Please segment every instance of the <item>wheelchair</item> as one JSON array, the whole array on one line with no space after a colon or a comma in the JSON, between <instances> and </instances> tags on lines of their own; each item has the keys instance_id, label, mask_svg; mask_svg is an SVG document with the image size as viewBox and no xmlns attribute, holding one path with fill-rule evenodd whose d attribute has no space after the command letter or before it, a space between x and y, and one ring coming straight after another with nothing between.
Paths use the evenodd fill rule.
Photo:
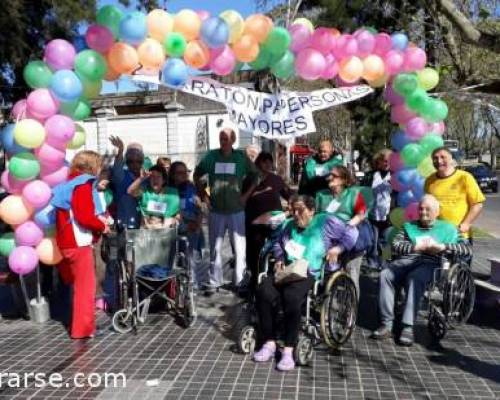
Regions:
<instances>
[{"instance_id":1,"label":"wheelchair","mask_svg":"<svg viewBox=\"0 0 500 400\"><path fill-rule=\"evenodd\" d=\"M435 269L432 282L431 282L425 295L428 303L428 321L427 325L429 332L434 339L439 340L444 338L448 330L466 323L473 310L475 301L475 288L474 279L472 275L470 265L464 261L449 255L443 255L441 258L441 267Z\"/></svg>"},{"instance_id":2,"label":"wheelchair","mask_svg":"<svg viewBox=\"0 0 500 400\"><path fill-rule=\"evenodd\" d=\"M356 289L354 283L343 267L333 272L329 272L322 268L321 278L315 282L314 286L309 292L306 299L298 342L294 348L294 358L297 365L308 365L313 355L313 349L323 342L331 349L338 349L348 341L354 330L356 323L358 303ZM253 353L258 342L258 322L255 297L254 292L243 306L244 316L236 322L233 329L235 337L237 348L240 353L247 354ZM271 246L266 244L260 254L258 283L268 275L268 271L272 271L274 260L270 251Z\"/></svg>"},{"instance_id":3,"label":"wheelchair","mask_svg":"<svg viewBox=\"0 0 500 400\"><path fill-rule=\"evenodd\" d=\"M110 234L103 244L111 258L116 258L118 270L116 293L117 299L117 309L112 318L113 328L120 333L128 333L133 330L137 331L139 324L144 324L148 315L150 306L153 299L161 298L185 328L192 326L196 319L196 306L194 298L193 273L188 254L189 246L187 238L178 235L177 227L157 229L125 229L120 232Z\"/></svg>"}]
</instances>

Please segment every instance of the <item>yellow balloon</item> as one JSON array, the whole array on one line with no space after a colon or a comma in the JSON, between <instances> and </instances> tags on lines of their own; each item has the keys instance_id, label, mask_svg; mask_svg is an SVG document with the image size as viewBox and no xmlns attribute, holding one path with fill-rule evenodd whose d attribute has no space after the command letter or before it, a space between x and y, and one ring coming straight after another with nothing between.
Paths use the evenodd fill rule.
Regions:
<instances>
[{"instance_id":1,"label":"yellow balloon","mask_svg":"<svg viewBox=\"0 0 500 400\"><path fill-rule=\"evenodd\" d=\"M63 257L56 243L56 239L51 237L52 238L45 238L38 244L36 248L36 252L41 262L47 265L55 265L62 261Z\"/></svg>"},{"instance_id":2,"label":"yellow balloon","mask_svg":"<svg viewBox=\"0 0 500 400\"><path fill-rule=\"evenodd\" d=\"M385 67L383 60L379 56L375 55L370 55L363 59L363 73L362 77L368 81L375 81L380 79L384 77Z\"/></svg>"},{"instance_id":3,"label":"yellow balloon","mask_svg":"<svg viewBox=\"0 0 500 400\"><path fill-rule=\"evenodd\" d=\"M435 69L431 68L425 68L422 70L417 72L417 76L418 82L420 87L427 91L431 90L437 86L439 82L439 74Z\"/></svg>"},{"instance_id":4,"label":"yellow balloon","mask_svg":"<svg viewBox=\"0 0 500 400\"><path fill-rule=\"evenodd\" d=\"M314 26L311 21L306 18L298 18L293 21L292 25L299 24L303 25L307 27L311 33L314 31Z\"/></svg>"},{"instance_id":5,"label":"yellow balloon","mask_svg":"<svg viewBox=\"0 0 500 400\"><path fill-rule=\"evenodd\" d=\"M155 9L150 12L147 17L147 26L148 32L150 37L162 43L165 37L165 36L173 30L174 22L174 18L170 14L165 11L161 9Z\"/></svg>"},{"instance_id":6,"label":"yellow balloon","mask_svg":"<svg viewBox=\"0 0 500 400\"><path fill-rule=\"evenodd\" d=\"M71 141L68 143L67 148L73 150L80 148L81 146L85 144L86 138L86 134L84 128L80 124L76 123L75 124L75 133Z\"/></svg>"},{"instance_id":7,"label":"yellow balloon","mask_svg":"<svg viewBox=\"0 0 500 400\"><path fill-rule=\"evenodd\" d=\"M353 56L342 60L339 67L339 75L342 80L348 83L351 83L356 81L362 76L363 72L363 63L357 56Z\"/></svg>"},{"instance_id":8,"label":"yellow balloon","mask_svg":"<svg viewBox=\"0 0 500 400\"><path fill-rule=\"evenodd\" d=\"M243 33L245 25L242 17L237 11L231 10L226 10L220 14L220 18L224 19L228 25L229 29L229 38L228 42L231 44L236 42L240 38Z\"/></svg>"},{"instance_id":9,"label":"yellow balloon","mask_svg":"<svg viewBox=\"0 0 500 400\"><path fill-rule=\"evenodd\" d=\"M83 96L88 99L93 99L99 96L100 93L102 88L102 82L101 80L93 81L86 80L82 82L83 86Z\"/></svg>"},{"instance_id":10,"label":"yellow balloon","mask_svg":"<svg viewBox=\"0 0 500 400\"><path fill-rule=\"evenodd\" d=\"M185 62L192 67L197 69L205 67L209 63L210 59L210 50L203 41L199 40L195 40L189 42L186 47L183 57Z\"/></svg>"},{"instance_id":11,"label":"yellow balloon","mask_svg":"<svg viewBox=\"0 0 500 400\"><path fill-rule=\"evenodd\" d=\"M143 67L155 70L159 70L161 66L165 60L165 54L162 45L156 40L151 38L147 38L144 42L141 43L137 49L137 52L139 57L139 61Z\"/></svg>"},{"instance_id":12,"label":"yellow balloon","mask_svg":"<svg viewBox=\"0 0 500 400\"><path fill-rule=\"evenodd\" d=\"M202 22L200 18L197 13L192 10L186 9L182 9L179 13L175 15L174 22L174 31L182 34L187 42L198 38L201 27Z\"/></svg>"},{"instance_id":13,"label":"yellow balloon","mask_svg":"<svg viewBox=\"0 0 500 400\"><path fill-rule=\"evenodd\" d=\"M9 195L8 197L4 198L0 204L0 218L8 224L13 225L18 225L23 223L30 219L34 212L34 208L26 201L19 195Z\"/></svg>"},{"instance_id":14,"label":"yellow balloon","mask_svg":"<svg viewBox=\"0 0 500 400\"><path fill-rule=\"evenodd\" d=\"M17 122L14 131L14 138L17 144L27 148L36 148L42 145L45 139L46 135L45 129L43 125L39 122L33 119L24 119Z\"/></svg>"},{"instance_id":15,"label":"yellow balloon","mask_svg":"<svg viewBox=\"0 0 500 400\"><path fill-rule=\"evenodd\" d=\"M380 88L385 86L389 78L389 76L388 75L384 75L380 78L372 81L368 81L368 84L373 88Z\"/></svg>"},{"instance_id":16,"label":"yellow balloon","mask_svg":"<svg viewBox=\"0 0 500 400\"><path fill-rule=\"evenodd\" d=\"M436 170L433 164L431 156L428 156L421 161L417 167L417 170L420 174L421 175L426 178L427 177L434 173Z\"/></svg>"}]
</instances>

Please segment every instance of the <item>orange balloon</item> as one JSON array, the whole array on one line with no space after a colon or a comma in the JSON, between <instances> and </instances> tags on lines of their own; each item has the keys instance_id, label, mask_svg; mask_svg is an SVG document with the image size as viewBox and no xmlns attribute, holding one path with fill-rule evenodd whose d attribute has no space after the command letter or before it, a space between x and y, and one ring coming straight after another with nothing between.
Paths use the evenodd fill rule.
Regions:
<instances>
[{"instance_id":1,"label":"orange balloon","mask_svg":"<svg viewBox=\"0 0 500 400\"><path fill-rule=\"evenodd\" d=\"M348 83L356 82L361 76L363 72L363 63L357 56L353 56L342 60L339 67L339 75L342 80Z\"/></svg>"},{"instance_id":2,"label":"orange balloon","mask_svg":"<svg viewBox=\"0 0 500 400\"><path fill-rule=\"evenodd\" d=\"M55 265L62 261L63 257L57 245L55 238L45 238L36 246L36 252L39 258L40 262L49 265Z\"/></svg>"},{"instance_id":3,"label":"orange balloon","mask_svg":"<svg viewBox=\"0 0 500 400\"><path fill-rule=\"evenodd\" d=\"M0 218L8 224L13 225L18 225L23 223L30 219L34 212L34 208L26 201L19 195L10 195L4 198L0 204Z\"/></svg>"},{"instance_id":4,"label":"orange balloon","mask_svg":"<svg viewBox=\"0 0 500 400\"><path fill-rule=\"evenodd\" d=\"M263 43L266 39L269 33L273 27L273 21L268 17L264 15L260 14L253 14L248 17L245 21L243 36L244 35L248 34L253 36L258 43Z\"/></svg>"},{"instance_id":5,"label":"orange balloon","mask_svg":"<svg viewBox=\"0 0 500 400\"><path fill-rule=\"evenodd\" d=\"M106 56L107 64L108 66L106 74L103 79L107 81L113 81L118 80L121 74L112 67L111 64L109 57L109 52Z\"/></svg>"},{"instance_id":6,"label":"orange balloon","mask_svg":"<svg viewBox=\"0 0 500 400\"><path fill-rule=\"evenodd\" d=\"M374 81L379 79L384 76L385 70L385 65L383 61L380 56L374 55L368 55L363 61L363 72L362 76L365 80L370 81Z\"/></svg>"},{"instance_id":7,"label":"orange balloon","mask_svg":"<svg viewBox=\"0 0 500 400\"><path fill-rule=\"evenodd\" d=\"M121 74L130 74L139 67L139 58L137 52L135 48L125 43L119 42L114 44L113 45L108 54L110 64L113 69L117 72Z\"/></svg>"},{"instance_id":8,"label":"orange balloon","mask_svg":"<svg viewBox=\"0 0 500 400\"><path fill-rule=\"evenodd\" d=\"M341 36L341 32L337 29L335 28L331 28L331 32L334 37L338 37Z\"/></svg>"},{"instance_id":9,"label":"orange balloon","mask_svg":"<svg viewBox=\"0 0 500 400\"><path fill-rule=\"evenodd\" d=\"M368 82L368 83L371 87L376 88L384 87L386 84L389 78L389 76L384 74L383 76L375 80L369 81Z\"/></svg>"},{"instance_id":10,"label":"orange balloon","mask_svg":"<svg viewBox=\"0 0 500 400\"><path fill-rule=\"evenodd\" d=\"M163 42L165 36L173 30L174 18L170 14L165 11L161 9L155 9L150 12L147 16L147 27L149 36L155 39L160 42Z\"/></svg>"},{"instance_id":11,"label":"orange balloon","mask_svg":"<svg viewBox=\"0 0 500 400\"><path fill-rule=\"evenodd\" d=\"M147 38L144 42L140 44L137 50L139 61L143 67L150 69L155 69L159 70L161 66L165 60L165 56L164 52L163 47L157 40L151 38Z\"/></svg>"},{"instance_id":12,"label":"orange balloon","mask_svg":"<svg viewBox=\"0 0 500 400\"><path fill-rule=\"evenodd\" d=\"M203 68L209 63L210 59L210 50L202 41L198 40L193 40L188 43L183 56L185 63L196 69Z\"/></svg>"},{"instance_id":13,"label":"orange balloon","mask_svg":"<svg viewBox=\"0 0 500 400\"><path fill-rule=\"evenodd\" d=\"M244 34L231 46L238 61L245 62L250 62L254 61L257 57L259 53L259 47L258 43L252 35L248 34Z\"/></svg>"},{"instance_id":14,"label":"orange balloon","mask_svg":"<svg viewBox=\"0 0 500 400\"><path fill-rule=\"evenodd\" d=\"M201 20L197 13L191 10L187 9L183 9L175 16L173 30L180 33L185 37L186 41L190 41L198 38L201 26Z\"/></svg>"}]
</instances>

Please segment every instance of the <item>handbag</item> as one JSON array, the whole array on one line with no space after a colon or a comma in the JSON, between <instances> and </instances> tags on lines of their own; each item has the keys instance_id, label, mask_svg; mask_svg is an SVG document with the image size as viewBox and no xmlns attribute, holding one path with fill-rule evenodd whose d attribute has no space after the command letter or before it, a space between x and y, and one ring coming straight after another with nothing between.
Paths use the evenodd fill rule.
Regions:
<instances>
[{"instance_id":1,"label":"handbag","mask_svg":"<svg viewBox=\"0 0 500 400\"><path fill-rule=\"evenodd\" d=\"M284 269L275 273L275 284L283 284L303 280L307 278L308 266L308 262L304 259L299 259L284 267Z\"/></svg>"}]
</instances>

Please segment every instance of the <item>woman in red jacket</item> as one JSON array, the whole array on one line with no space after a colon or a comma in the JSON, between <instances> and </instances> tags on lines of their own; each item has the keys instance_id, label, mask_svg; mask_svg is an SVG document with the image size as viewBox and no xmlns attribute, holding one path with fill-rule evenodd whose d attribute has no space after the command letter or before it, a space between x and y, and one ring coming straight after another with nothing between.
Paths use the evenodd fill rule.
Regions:
<instances>
[{"instance_id":1,"label":"woman in red jacket","mask_svg":"<svg viewBox=\"0 0 500 400\"><path fill-rule=\"evenodd\" d=\"M58 186L53 189L54 196L51 202L56 209L56 240L64 258L58 267L62 280L67 284L73 285L72 317L70 327L70 336L74 339L80 339L93 337L95 333L95 270L92 246L97 240L100 234L109 232L109 227L106 223L106 218L102 216L104 210L99 198L95 182L101 169L102 161L98 153L91 151L81 151L75 155L71 165L68 181Z\"/></svg>"}]
</instances>

